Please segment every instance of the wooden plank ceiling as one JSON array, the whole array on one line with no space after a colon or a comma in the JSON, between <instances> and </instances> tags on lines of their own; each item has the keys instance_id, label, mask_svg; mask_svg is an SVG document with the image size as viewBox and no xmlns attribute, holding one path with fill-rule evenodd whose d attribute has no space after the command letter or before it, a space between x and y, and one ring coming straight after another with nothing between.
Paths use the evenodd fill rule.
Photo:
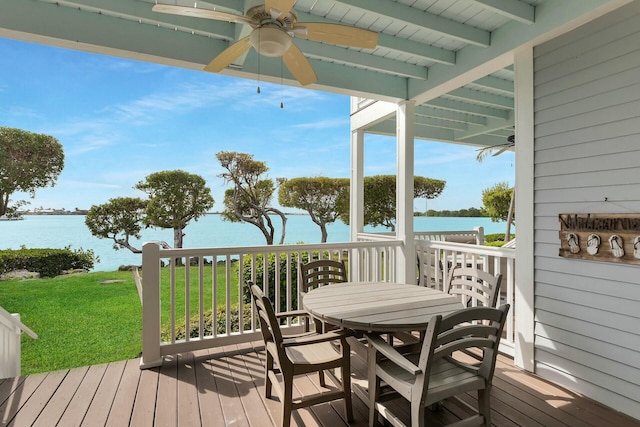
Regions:
<instances>
[{"instance_id":1,"label":"wooden plank ceiling","mask_svg":"<svg viewBox=\"0 0 640 427\"><path fill-rule=\"evenodd\" d=\"M308 40L293 35L293 41L304 53L318 77L318 81L309 88L384 101L416 100L416 137L424 139L455 142L481 146L503 144L513 132L514 116L514 71L512 65L512 51L584 21L603 9L621 5L623 0L298 0L293 10L299 22L339 23L375 31L379 36L377 47L370 49L353 48ZM0 36L200 70L231 44L248 34L252 28L243 24L152 12L155 3L193 7L196 0L2 0L0 7ZM221 72L228 75L299 86L279 58L268 58L250 50ZM242 15L262 0L213 0L197 3L197 7ZM392 117L369 128L372 133L395 134L395 124Z\"/></svg>"}]
</instances>

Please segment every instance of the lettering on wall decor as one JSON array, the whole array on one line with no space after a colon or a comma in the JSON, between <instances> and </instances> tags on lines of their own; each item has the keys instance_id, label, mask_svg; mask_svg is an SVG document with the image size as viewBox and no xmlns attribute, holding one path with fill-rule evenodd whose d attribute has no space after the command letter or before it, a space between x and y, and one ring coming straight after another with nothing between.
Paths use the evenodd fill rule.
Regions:
<instances>
[{"instance_id":1,"label":"lettering on wall decor","mask_svg":"<svg viewBox=\"0 0 640 427\"><path fill-rule=\"evenodd\" d=\"M630 264L640 264L640 214L559 214L560 227L559 235L561 243L559 253L560 257Z\"/></svg>"}]
</instances>

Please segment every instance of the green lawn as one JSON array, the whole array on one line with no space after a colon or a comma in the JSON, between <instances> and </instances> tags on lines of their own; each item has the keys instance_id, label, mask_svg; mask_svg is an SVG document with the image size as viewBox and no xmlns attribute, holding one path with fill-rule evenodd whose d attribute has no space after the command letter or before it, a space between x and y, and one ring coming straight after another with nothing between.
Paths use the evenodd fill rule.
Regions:
<instances>
[{"instance_id":1,"label":"green lawn","mask_svg":"<svg viewBox=\"0 0 640 427\"><path fill-rule=\"evenodd\" d=\"M92 273L31 280L0 281L0 305L8 311L20 313L22 322L38 334L38 340L33 340L24 333L22 339L22 371L24 375L139 357L141 352L142 316L141 307L132 272L99 272ZM162 283L162 299L167 298L170 291L168 269L163 269ZM210 286L205 286L204 301L209 301L209 310L211 305L211 267L207 267L204 272ZM218 303L224 303L224 271L218 271ZM178 304L184 304L184 279L176 288ZM198 310L198 294L195 289L190 296L192 314ZM235 270L233 278L232 302L238 302L237 275ZM162 322L169 318L169 305L162 305ZM191 268L191 284L197 280L197 268ZM184 268L178 268L176 277L184 278ZM116 283L100 284L105 281L122 280Z\"/></svg>"}]
</instances>

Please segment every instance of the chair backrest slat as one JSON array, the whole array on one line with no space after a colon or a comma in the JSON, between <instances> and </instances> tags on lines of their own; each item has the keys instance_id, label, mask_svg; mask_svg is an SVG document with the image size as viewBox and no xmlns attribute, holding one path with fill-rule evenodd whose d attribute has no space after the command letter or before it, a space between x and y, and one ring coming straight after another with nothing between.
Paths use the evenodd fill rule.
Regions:
<instances>
[{"instance_id":1,"label":"chair backrest slat","mask_svg":"<svg viewBox=\"0 0 640 427\"><path fill-rule=\"evenodd\" d=\"M502 277L500 273L494 275L482 270L470 267L456 267L451 270L444 292L454 295L459 296L465 305L471 305L474 300L477 301L477 306L495 307L498 302Z\"/></svg>"},{"instance_id":2,"label":"chair backrest slat","mask_svg":"<svg viewBox=\"0 0 640 427\"><path fill-rule=\"evenodd\" d=\"M347 273L344 261L328 260L316 260L305 264L301 263L299 265L300 274L302 281L302 292L305 293L314 288L335 283L347 282Z\"/></svg>"}]
</instances>

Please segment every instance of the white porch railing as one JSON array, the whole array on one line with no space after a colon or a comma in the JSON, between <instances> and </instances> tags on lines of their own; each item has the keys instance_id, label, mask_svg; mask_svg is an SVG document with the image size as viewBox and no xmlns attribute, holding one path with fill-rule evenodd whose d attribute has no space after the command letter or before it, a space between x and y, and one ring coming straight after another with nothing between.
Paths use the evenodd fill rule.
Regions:
<instances>
[{"instance_id":1,"label":"white porch railing","mask_svg":"<svg viewBox=\"0 0 640 427\"><path fill-rule=\"evenodd\" d=\"M505 329L505 336L501 341L500 350L513 356L515 343L514 317L517 311L515 304L515 248L494 247L433 240L427 240L415 239L418 262L418 283L423 286L429 286L443 290L445 281L451 269L457 265L474 266L493 274L502 273L502 278L499 304L509 303L511 307L508 314L508 319Z\"/></svg>"},{"instance_id":2,"label":"white porch railing","mask_svg":"<svg viewBox=\"0 0 640 427\"><path fill-rule=\"evenodd\" d=\"M32 338L37 339L37 335L29 328L21 322L19 314L12 314L6 311L4 308L0 307L0 379L17 377L21 375L21 332L24 332Z\"/></svg>"},{"instance_id":3,"label":"white porch railing","mask_svg":"<svg viewBox=\"0 0 640 427\"><path fill-rule=\"evenodd\" d=\"M402 243L394 240L386 240L382 242L355 242L308 245L288 245L227 248L163 249L157 242L147 243L143 246L143 337L142 368L160 365L164 355L260 339L258 325L246 282L250 281L262 285L279 312L300 308L298 262L330 257L346 261L350 281L392 281L395 276L396 248ZM296 323L288 323L282 327L294 332L301 327ZM265 258L271 268L262 268ZM224 325L224 331L217 330L220 324ZM163 280L167 285L161 289Z\"/></svg>"},{"instance_id":4,"label":"white porch railing","mask_svg":"<svg viewBox=\"0 0 640 427\"><path fill-rule=\"evenodd\" d=\"M157 243L146 243L143 248L142 300L143 304L143 347L141 367L153 367L162 363L162 356L177 353L261 339L253 305L249 294L248 281L260 284L276 306L278 312L301 308L300 303L298 263L320 258L344 259L347 263L349 279L353 281L393 281L396 276L396 250L402 245L393 235L363 233L357 242L305 245L289 245L225 248L164 249ZM482 237L481 230L464 231L419 233L414 243L420 260L416 283L441 288L450 266L456 263L471 263L489 271L502 273L503 300L512 304L504 351L513 354L514 272L515 250L445 241L448 235ZM282 327L289 333L300 331L301 325L290 320ZM263 268L266 259L269 267Z\"/></svg>"}]
</instances>

